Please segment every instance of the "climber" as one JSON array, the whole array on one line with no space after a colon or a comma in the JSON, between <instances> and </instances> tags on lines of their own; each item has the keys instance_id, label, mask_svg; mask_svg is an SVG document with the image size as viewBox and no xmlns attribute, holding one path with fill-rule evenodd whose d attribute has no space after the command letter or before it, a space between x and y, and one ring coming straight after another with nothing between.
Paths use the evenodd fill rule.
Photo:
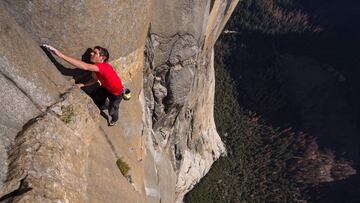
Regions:
<instances>
[{"instance_id":1,"label":"climber","mask_svg":"<svg viewBox=\"0 0 360 203\"><path fill-rule=\"evenodd\" d=\"M71 57L64 54L55 48L49 45L42 45L49 49L53 53L60 58L80 69L87 70L92 72L93 78L88 82L84 84L76 84L80 88L86 86L91 85L99 81L101 85L96 91L93 99L96 105L103 111L106 101L107 97L109 100L109 114L111 117L111 121L109 122L109 126L115 125L118 120L119 105L122 99L123 86L120 78L111 65L107 62L109 58L109 54L107 49L99 46L95 46L92 51L90 59L93 64L87 63L84 62Z\"/></svg>"}]
</instances>

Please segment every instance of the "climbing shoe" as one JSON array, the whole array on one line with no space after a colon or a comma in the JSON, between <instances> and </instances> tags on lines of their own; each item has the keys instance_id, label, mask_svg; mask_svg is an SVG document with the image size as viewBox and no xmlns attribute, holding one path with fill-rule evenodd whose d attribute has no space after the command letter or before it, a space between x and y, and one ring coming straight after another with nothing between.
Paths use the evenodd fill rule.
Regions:
<instances>
[{"instance_id":1,"label":"climbing shoe","mask_svg":"<svg viewBox=\"0 0 360 203\"><path fill-rule=\"evenodd\" d=\"M110 120L112 121L109 122L109 126L113 126L116 125L117 121Z\"/></svg>"}]
</instances>

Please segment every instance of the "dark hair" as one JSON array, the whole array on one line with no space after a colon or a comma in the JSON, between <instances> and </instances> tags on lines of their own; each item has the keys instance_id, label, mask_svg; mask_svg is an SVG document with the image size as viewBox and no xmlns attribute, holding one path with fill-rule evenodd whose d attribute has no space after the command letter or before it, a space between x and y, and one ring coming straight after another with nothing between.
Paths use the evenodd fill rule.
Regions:
<instances>
[{"instance_id":1,"label":"dark hair","mask_svg":"<svg viewBox=\"0 0 360 203\"><path fill-rule=\"evenodd\" d=\"M101 56L105 56L106 57L104 61L106 62L107 60L108 62L109 56L110 58L108 50L105 48L99 46L95 46L94 49L98 49L100 52L99 51L100 55Z\"/></svg>"}]
</instances>

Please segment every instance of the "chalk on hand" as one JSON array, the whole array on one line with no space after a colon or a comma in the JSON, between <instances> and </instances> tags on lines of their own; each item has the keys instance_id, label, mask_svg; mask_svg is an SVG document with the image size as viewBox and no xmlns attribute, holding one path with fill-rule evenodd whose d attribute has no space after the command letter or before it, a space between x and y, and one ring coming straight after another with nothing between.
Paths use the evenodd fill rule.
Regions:
<instances>
[{"instance_id":1,"label":"chalk on hand","mask_svg":"<svg viewBox=\"0 0 360 203\"><path fill-rule=\"evenodd\" d=\"M57 50L51 46L47 44L43 44L40 46L42 46L52 51L53 51Z\"/></svg>"}]
</instances>

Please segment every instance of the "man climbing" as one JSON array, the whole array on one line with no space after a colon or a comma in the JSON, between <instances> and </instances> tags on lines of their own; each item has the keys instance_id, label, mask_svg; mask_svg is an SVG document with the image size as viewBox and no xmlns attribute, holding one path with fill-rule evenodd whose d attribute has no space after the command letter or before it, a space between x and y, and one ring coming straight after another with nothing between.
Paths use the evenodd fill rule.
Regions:
<instances>
[{"instance_id":1,"label":"man climbing","mask_svg":"<svg viewBox=\"0 0 360 203\"><path fill-rule=\"evenodd\" d=\"M109 126L115 125L118 120L119 105L122 99L122 95L123 87L122 82L120 78L111 65L107 62L109 58L109 54L107 49L99 46L95 46L92 51L90 59L93 64L87 63L71 57L64 54L50 45L42 45L49 49L53 53L60 58L73 65L77 68L84 70L92 71L93 78L85 84L78 84L78 88L79 87L87 86L95 83L99 81L101 85L96 91L93 99L97 106L102 110L107 98L109 99L109 106L108 110L111 117L111 121L109 122Z\"/></svg>"}]
</instances>

